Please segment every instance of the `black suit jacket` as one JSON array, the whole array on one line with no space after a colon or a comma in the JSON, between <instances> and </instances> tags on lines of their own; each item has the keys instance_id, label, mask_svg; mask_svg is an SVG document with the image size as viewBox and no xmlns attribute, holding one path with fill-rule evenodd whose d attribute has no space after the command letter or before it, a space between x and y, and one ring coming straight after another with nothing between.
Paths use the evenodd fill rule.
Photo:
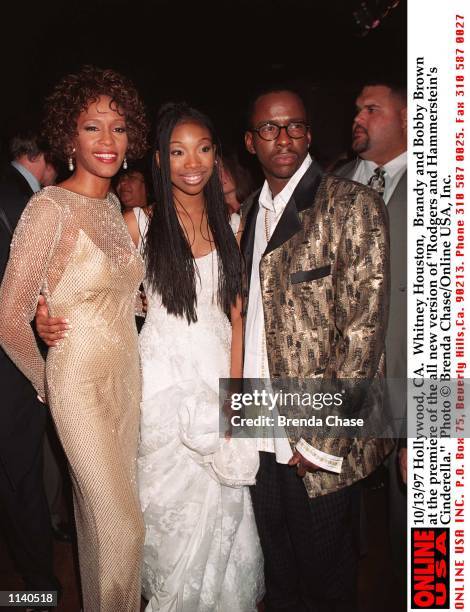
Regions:
<instances>
[{"instance_id":1,"label":"black suit jacket","mask_svg":"<svg viewBox=\"0 0 470 612\"><path fill-rule=\"evenodd\" d=\"M30 468L30 462L36 448L41 444L46 418L46 407L37 400L36 393L28 379L21 373L0 347L0 381L1 397L0 420L0 469L5 470L13 487ZM10 227L13 231L25 207L33 192L24 177L11 164L0 169L0 206L4 212ZM11 234L6 224L0 218L0 280L2 279L8 262ZM24 444L29 446L28 452L24 452Z\"/></svg>"}]
</instances>

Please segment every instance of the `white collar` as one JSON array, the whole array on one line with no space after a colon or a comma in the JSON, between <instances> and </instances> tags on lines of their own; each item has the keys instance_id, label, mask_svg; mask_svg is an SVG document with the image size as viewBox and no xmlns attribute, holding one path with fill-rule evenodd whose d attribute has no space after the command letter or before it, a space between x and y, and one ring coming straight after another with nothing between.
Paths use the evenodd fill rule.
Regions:
<instances>
[{"instance_id":1,"label":"white collar","mask_svg":"<svg viewBox=\"0 0 470 612\"><path fill-rule=\"evenodd\" d=\"M382 166L384 170L388 177L393 179L393 177L403 170L406 166L407 162L407 151L405 151L399 155ZM372 175L374 171L378 166L376 162L369 160L363 160L362 161L364 164L368 174Z\"/></svg>"},{"instance_id":2,"label":"white collar","mask_svg":"<svg viewBox=\"0 0 470 612\"><path fill-rule=\"evenodd\" d=\"M41 190L41 186L38 180L29 170L16 160L13 160L11 163L12 166L17 169L19 173L23 176L28 183L31 189L35 193Z\"/></svg>"},{"instance_id":3,"label":"white collar","mask_svg":"<svg viewBox=\"0 0 470 612\"><path fill-rule=\"evenodd\" d=\"M298 184L308 169L312 162L311 156L308 153L300 166L290 179L283 189L273 198L272 194L267 181L265 181L259 197L259 204L260 206L277 213L284 209Z\"/></svg>"}]
</instances>

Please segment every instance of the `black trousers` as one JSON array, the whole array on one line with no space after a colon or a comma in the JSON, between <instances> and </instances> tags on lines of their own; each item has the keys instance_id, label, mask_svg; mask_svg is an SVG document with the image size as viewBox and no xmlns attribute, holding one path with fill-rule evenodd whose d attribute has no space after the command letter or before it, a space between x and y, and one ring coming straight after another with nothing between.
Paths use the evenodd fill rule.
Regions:
<instances>
[{"instance_id":1,"label":"black trousers","mask_svg":"<svg viewBox=\"0 0 470 612\"><path fill-rule=\"evenodd\" d=\"M358 485L349 486L337 492L312 499L308 497L302 479L297 476L296 469L276 462L274 454L261 452L257 483L252 489L252 497L257 525L264 554L266 587L265 608L267 612L355 612L357 608L357 581L359 550L359 524L360 490Z\"/></svg>"},{"instance_id":2,"label":"black trousers","mask_svg":"<svg viewBox=\"0 0 470 612\"><path fill-rule=\"evenodd\" d=\"M5 467L0 463L0 525L16 567L24 581L26 590L59 590L59 584L53 573L53 539L48 506L45 494L43 479L43 445L38 443L34 449L26 443L22 448L25 454L30 453L29 462L30 468L14 484L8 476ZM22 440L17 440L18 444L22 444Z\"/></svg>"}]
</instances>

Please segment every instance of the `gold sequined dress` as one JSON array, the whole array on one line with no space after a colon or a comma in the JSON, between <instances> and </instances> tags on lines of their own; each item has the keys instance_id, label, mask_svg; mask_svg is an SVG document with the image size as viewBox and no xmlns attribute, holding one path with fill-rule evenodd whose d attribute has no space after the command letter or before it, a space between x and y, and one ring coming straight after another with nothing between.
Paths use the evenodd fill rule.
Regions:
<instances>
[{"instance_id":1,"label":"gold sequined dress","mask_svg":"<svg viewBox=\"0 0 470 612\"><path fill-rule=\"evenodd\" d=\"M84 608L85 612L134 612L140 609L140 578L144 532L136 487L135 462L137 453L141 384L134 307L135 296L143 275L143 262L134 247L121 215L117 199L111 194L105 199L92 199L58 187L47 187L30 200L19 223L12 242L10 258L0 292L0 341L6 352L31 381L41 397L46 397L62 444L68 459L73 488ZM71 327L68 337L49 351L46 363L37 348L30 323L33 318L40 290L45 295L52 315L68 317Z\"/></svg>"}]
</instances>

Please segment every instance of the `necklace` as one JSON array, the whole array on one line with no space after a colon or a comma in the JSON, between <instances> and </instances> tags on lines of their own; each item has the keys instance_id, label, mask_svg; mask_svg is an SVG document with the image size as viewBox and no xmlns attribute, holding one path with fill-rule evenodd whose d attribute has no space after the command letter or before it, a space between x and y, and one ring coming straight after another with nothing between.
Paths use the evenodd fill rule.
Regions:
<instances>
[{"instance_id":1,"label":"necklace","mask_svg":"<svg viewBox=\"0 0 470 612\"><path fill-rule=\"evenodd\" d=\"M270 239L270 231L268 217L268 210L266 207L265 209L264 224L265 228L265 232L266 242L268 243Z\"/></svg>"},{"instance_id":2,"label":"necklace","mask_svg":"<svg viewBox=\"0 0 470 612\"><path fill-rule=\"evenodd\" d=\"M261 348L260 352L261 358L261 363L260 376L263 380L266 376L265 365L265 361L263 355L267 353L266 334L264 324L261 335ZM264 226L265 232L266 242L269 243L270 237L270 228L268 216L269 209L265 208L264 215Z\"/></svg>"}]
</instances>

